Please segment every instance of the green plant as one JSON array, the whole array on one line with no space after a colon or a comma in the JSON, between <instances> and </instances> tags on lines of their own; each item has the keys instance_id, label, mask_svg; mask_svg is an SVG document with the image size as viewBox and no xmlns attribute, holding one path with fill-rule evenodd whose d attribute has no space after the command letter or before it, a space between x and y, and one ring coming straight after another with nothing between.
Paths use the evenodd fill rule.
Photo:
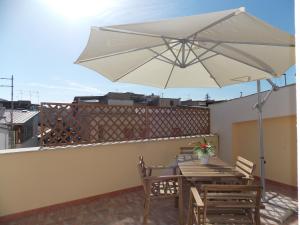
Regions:
<instances>
[{"instance_id":1,"label":"green plant","mask_svg":"<svg viewBox=\"0 0 300 225\"><path fill-rule=\"evenodd\" d=\"M195 146L193 150L196 153L200 156L204 155L208 155L211 156L215 155L215 147L208 142L207 141L204 137L204 143L199 142L195 144Z\"/></svg>"}]
</instances>

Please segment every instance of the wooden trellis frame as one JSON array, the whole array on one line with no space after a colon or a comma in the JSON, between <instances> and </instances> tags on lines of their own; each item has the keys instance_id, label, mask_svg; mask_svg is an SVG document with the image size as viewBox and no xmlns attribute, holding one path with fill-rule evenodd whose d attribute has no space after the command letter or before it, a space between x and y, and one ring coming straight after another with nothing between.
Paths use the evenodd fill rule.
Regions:
<instances>
[{"instance_id":1,"label":"wooden trellis frame","mask_svg":"<svg viewBox=\"0 0 300 225\"><path fill-rule=\"evenodd\" d=\"M208 108L192 108L170 107L136 106L115 106L96 103L74 103L70 104L58 103L42 103L41 108L41 146L54 146L84 144L107 142L112 142L147 139L186 136L205 134L209 134L210 130L210 117Z\"/></svg>"}]
</instances>

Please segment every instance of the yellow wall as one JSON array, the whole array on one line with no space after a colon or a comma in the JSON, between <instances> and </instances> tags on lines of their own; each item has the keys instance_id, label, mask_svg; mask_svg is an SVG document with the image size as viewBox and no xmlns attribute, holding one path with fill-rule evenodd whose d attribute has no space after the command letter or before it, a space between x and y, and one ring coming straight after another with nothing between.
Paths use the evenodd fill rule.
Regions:
<instances>
[{"instance_id":1,"label":"yellow wall","mask_svg":"<svg viewBox=\"0 0 300 225\"><path fill-rule=\"evenodd\" d=\"M286 117L282 117L267 119L264 120L264 140L266 165L266 178L283 183L295 186L297 186L297 159L296 136L296 116L288 116ZM256 163L256 175L259 175L259 158L258 135L258 128L257 121L247 121L233 124L232 136L233 150L233 160L234 162L238 154Z\"/></svg>"},{"instance_id":2,"label":"yellow wall","mask_svg":"<svg viewBox=\"0 0 300 225\"><path fill-rule=\"evenodd\" d=\"M138 159L138 155L143 155L146 162L153 165L162 164L173 164L177 153L178 154L180 146L185 146L191 142L199 141L199 138L186 138L170 140L151 141L145 142L102 145L87 147L72 147L40 151L0 154L0 216L6 215L28 210L92 196L136 186L141 184L138 175L136 166ZM218 147L217 137L209 137L208 139L213 140L214 144Z\"/></svg>"}]
</instances>

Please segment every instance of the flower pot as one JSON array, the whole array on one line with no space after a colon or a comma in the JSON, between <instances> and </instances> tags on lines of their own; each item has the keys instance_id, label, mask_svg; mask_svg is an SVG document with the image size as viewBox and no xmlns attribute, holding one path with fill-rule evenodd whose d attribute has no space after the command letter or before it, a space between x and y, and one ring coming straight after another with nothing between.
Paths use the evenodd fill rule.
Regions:
<instances>
[{"instance_id":1,"label":"flower pot","mask_svg":"<svg viewBox=\"0 0 300 225\"><path fill-rule=\"evenodd\" d=\"M202 155L200 158L201 165L202 164L208 164L210 156L208 155Z\"/></svg>"}]
</instances>

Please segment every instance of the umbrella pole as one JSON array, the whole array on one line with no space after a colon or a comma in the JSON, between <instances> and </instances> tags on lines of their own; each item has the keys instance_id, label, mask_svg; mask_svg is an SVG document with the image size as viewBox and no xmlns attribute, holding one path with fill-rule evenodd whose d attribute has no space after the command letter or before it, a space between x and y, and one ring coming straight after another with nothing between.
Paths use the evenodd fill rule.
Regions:
<instances>
[{"instance_id":1,"label":"umbrella pole","mask_svg":"<svg viewBox=\"0 0 300 225\"><path fill-rule=\"evenodd\" d=\"M265 197L265 165L264 150L264 146L263 127L262 106L261 93L261 84L259 79L257 82L258 106L257 104L258 114L258 121L259 137L260 163L260 182L262 189L262 198L264 201Z\"/></svg>"}]
</instances>

